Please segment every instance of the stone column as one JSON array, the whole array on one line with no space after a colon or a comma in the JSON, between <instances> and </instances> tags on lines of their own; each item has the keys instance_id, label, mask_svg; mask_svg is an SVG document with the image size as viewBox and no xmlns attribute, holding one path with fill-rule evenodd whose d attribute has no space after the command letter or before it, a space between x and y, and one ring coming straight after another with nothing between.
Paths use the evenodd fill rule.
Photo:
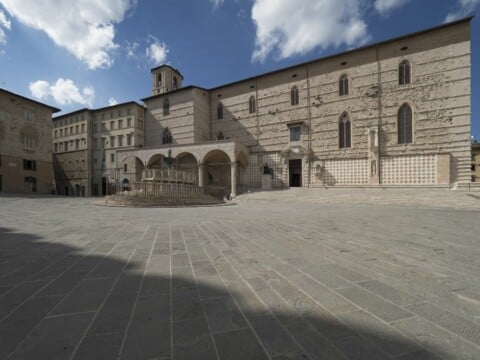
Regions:
<instances>
[{"instance_id":1,"label":"stone column","mask_svg":"<svg viewBox=\"0 0 480 360\"><path fill-rule=\"evenodd\" d=\"M231 165L231 195L230 193L231 198L234 198L236 195L237 177L237 164L236 162L232 162Z\"/></svg>"},{"instance_id":2,"label":"stone column","mask_svg":"<svg viewBox=\"0 0 480 360\"><path fill-rule=\"evenodd\" d=\"M204 188L204 170L205 166L204 163L199 163L198 166L198 184L200 188Z\"/></svg>"}]
</instances>

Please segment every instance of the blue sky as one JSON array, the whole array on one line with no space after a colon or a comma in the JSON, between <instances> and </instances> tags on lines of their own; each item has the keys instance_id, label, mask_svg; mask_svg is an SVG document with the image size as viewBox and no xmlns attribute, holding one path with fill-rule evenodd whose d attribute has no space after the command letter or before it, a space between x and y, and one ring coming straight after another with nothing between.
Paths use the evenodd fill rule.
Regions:
<instances>
[{"instance_id":1,"label":"blue sky","mask_svg":"<svg viewBox=\"0 0 480 360\"><path fill-rule=\"evenodd\" d=\"M68 112L84 107L98 108L119 102L136 101L151 94L150 68L166 62L180 70L184 76L184 85L191 84L208 88L353 48L431 27L476 13L480 7L480 0L197 0L8 0L0 0L0 87L50 104ZM477 101L480 88L479 58L480 30L479 20L475 17L472 23L472 134L480 141L480 106Z\"/></svg>"}]
</instances>

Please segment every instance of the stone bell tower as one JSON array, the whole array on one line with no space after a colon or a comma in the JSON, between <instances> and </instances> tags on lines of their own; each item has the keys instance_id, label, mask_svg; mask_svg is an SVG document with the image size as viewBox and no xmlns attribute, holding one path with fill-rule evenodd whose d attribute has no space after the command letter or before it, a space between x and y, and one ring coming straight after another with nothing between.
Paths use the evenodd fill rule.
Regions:
<instances>
[{"instance_id":1,"label":"stone bell tower","mask_svg":"<svg viewBox=\"0 0 480 360\"><path fill-rule=\"evenodd\" d=\"M157 95L178 89L182 87L183 76L181 74L178 70L168 65L164 65L151 69L152 79L152 91L153 95Z\"/></svg>"}]
</instances>

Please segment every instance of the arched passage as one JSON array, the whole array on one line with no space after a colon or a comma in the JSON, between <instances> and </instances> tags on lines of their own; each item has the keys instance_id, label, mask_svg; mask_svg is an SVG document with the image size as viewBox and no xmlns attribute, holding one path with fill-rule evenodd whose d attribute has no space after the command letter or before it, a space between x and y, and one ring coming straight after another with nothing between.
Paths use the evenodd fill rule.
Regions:
<instances>
[{"instance_id":1,"label":"arched passage","mask_svg":"<svg viewBox=\"0 0 480 360\"><path fill-rule=\"evenodd\" d=\"M160 169L166 166L167 164L166 157L161 154L155 154L148 160L147 164L147 168L152 169Z\"/></svg>"},{"instance_id":2,"label":"arched passage","mask_svg":"<svg viewBox=\"0 0 480 360\"><path fill-rule=\"evenodd\" d=\"M196 158L192 153L188 152L184 152L177 155L175 159L175 164L178 169L183 170L192 170L196 169L198 162Z\"/></svg>"},{"instance_id":3,"label":"arched passage","mask_svg":"<svg viewBox=\"0 0 480 360\"><path fill-rule=\"evenodd\" d=\"M203 175L203 181L199 182L206 185L207 192L219 194L221 191L225 197L232 193L232 183L231 179L232 169L231 171L232 162L228 154L221 150L212 150L203 157L202 162L204 168Z\"/></svg>"}]
</instances>

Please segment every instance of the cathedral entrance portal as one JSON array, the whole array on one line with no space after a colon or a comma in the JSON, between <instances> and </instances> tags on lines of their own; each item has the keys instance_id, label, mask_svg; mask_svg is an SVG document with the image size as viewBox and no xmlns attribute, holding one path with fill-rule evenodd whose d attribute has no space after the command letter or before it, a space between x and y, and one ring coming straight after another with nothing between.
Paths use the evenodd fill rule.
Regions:
<instances>
[{"instance_id":1,"label":"cathedral entrance portal","mask_svg":"<svg viewBox=\"0 0 480 360\"><path fill-rule=\"evenodd\" d=\"M301 187L302 185L302 160L300 159L297 159L293 160L289 160L289 186L292 187Z\"/></svg>"}]
</instances>

